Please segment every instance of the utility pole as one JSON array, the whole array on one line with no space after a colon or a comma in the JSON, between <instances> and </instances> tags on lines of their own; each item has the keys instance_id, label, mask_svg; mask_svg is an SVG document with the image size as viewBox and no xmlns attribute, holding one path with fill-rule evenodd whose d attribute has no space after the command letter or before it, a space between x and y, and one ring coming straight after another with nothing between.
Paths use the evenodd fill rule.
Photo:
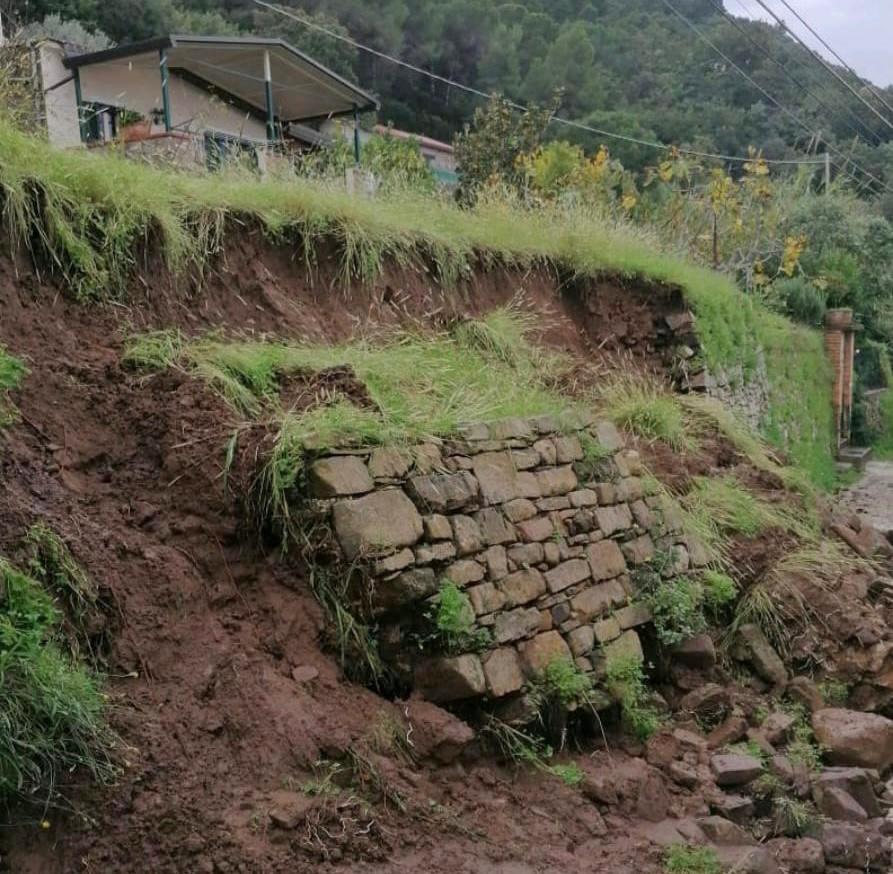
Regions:
<instances>
[{"instance_id":1,"label":"utility pole","mask_svg":"<svg viewBox=\"0 0 893 874\"><path fill-rule=\"evenodd\" d=\"M830 193L831 177L831 158L830 153L826 150L824 153L824 183L825 193L826 197Z\"/></svg>"}]
</instances>

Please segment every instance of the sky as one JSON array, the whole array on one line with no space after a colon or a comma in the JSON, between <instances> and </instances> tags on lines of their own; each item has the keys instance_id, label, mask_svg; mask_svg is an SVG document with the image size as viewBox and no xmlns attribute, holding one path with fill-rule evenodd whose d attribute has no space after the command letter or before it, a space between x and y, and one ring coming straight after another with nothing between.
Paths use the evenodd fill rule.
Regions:
<instances>
[{"instance_id":1,"label":"sky","mask_svg":"<svg viewBox=\"0 0 893 874\"><path fill-rule=\"evenodd\" d=\"M788 4L798 12L850 66L873 82L884 86L893 85L893 52L890 47L893 34L893 0L788 0ZM790 13L779 0L764 0L787 24L809 44L831 59L829 55ZM726 9L734 15L770 20L770 16L753 0L725 0Z\"/></svg>"}]
</instances>

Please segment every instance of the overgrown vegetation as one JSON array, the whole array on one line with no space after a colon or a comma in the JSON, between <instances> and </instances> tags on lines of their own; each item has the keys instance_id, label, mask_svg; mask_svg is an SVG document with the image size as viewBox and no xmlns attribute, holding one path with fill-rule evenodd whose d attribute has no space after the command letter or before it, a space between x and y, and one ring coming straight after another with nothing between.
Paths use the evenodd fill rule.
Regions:
<instances>
[{"instance_id":1,"label":"overgrown vegetation","mask_svg":"<svg viewBox=\"0 0 893 874\"><path fill-rule=\"evenodd\" d=\"M650 702L644 674L644 666L641 658L633 654L616 656L608 661L606 668L606 683L610 692L620 702L624 724L629 730L642 740L646 740L660 727L660 716Z\"/></svg>"},{"instance_id":2,"label":"overgrown vegetation","mask_svg":"<svg viewBox=\"0 0 893 874\"><path fill-rule=\"evenodd\" d=\"M8 392L18 387L22 379L27 371L23 363L17 358L10 354L4 345L0 344L0 427L10 424L17 418L17 411L8 396Z\"/></svg>"},{"instance_id":3,"label":"overgrown vegetation","mask_svg":"<svg viewBox=\"0 0 893 874\"><path fill-rule=\"evenodd\" d=\"M106 702L96 678L64 649L65 638L62 634L62 616L49 594L31 577L0 558L0 715L0 802L9 804L22 799L46 805L62 803L66 781L75 769L83 769L100 781L110 780L116 771L110 756L116 739L106 723ZM45 568L46 577L54 576L53 568Z\"/></svg>"},{"instance_id":4,"label":"overgrown vegetation","mask_svg":"<svg viewBox=\"0 0 893 874\"><path fill-rule=\"evenodd\" d=\"M445 580L435 598L435 603L428 615L434 630L433 635L442 649L448 653L466 652L483 648L490 642L489 632L483 628L475 628L475 613L469 597L453 582Z\"/></svg>"},{"instance_id":5,"label":"overgrown vegetation","mask_svg":"<svg viewBox=\"0 0 893 874\"><path fill-rule=\"evenodd\" d=\"M723 869L716 851L711 847L698 847L675 844L667 849L664 859L664 871L668 874L722 874Z\"/></svg>"},{"instance_id":6,"label":"overgrown vegetation","mask_svg":"<svg viewBox=\"0 0 893 874\"><path fill-rule=\"evenodd\" d=\"M676 450L693 449L694 441L680 400L664 386L651 377L629 375L608 382L601 392L599 398L608 416L618 425L645 439L662 440Z\"/></svg>"},{"instance_id":7,"label":"overgrown vegetation","mask_svg":"<svg viewBox=\"0 0 893 874\"><path fill-rule=\"evenodd\" d=\"M655 629L659 639L666 646L672 647L692 638L705 631L707 624L704 612L704 589L700 581L687 577L681 577L676 579L664 581L653 587L647 592L646 599L652 613Z\"/></svg>"},{"instance_id":8,"label":"overgrown vegetation","mask_svg":"<svg viewBox=\"0 0 893 874\"><path fill-rule=\"evenodd\" d=\"M485 734L490 738L503 756L517 765L526 765L558 778L568 786L578 786L583 780L585 775L576 763L549 763L554 753L551 746L539 735L523 730L491 717L484 728Z\"/></svg>"}]
</instances>

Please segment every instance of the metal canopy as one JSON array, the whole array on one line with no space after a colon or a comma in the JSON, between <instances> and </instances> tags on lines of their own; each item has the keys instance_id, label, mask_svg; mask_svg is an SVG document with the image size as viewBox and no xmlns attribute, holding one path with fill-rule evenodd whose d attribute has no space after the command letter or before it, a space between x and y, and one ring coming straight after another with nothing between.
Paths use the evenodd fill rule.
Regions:
<instances>
[{"instance_id":1,"label":"metal canopy","mask_svg":"<svg viewBox=\"0 0 893 874\"><path fill-rule=\"evenodd\" d=\"M101 51L67 57L65 65L73 69L100 64L112 64L126 61L128 65L158 68L160 51L165 51L169 70L199 85L222 91L261 114L266 113L264 69L265 53L269 53L275 114L281 123L299 122L379 108L374 98L287 43L279 39L172 35Z\"/></svg>"}]
</instances>

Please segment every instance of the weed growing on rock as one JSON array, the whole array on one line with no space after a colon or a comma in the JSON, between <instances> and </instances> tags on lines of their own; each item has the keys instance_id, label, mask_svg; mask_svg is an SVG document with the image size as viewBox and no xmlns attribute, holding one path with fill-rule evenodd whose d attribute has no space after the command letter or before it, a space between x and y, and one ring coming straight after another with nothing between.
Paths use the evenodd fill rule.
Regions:
<instances>
[{"instance_id":1,"label":"weed growing on rock","mask_svg":"<svg viewBox=\"0 0 893 874\"><path fill-rule=\"evenodd\" d=\"M704 604L709 613L715 618L720 616L723 611L738 597L738 587L734 580L723 572L713 569L708 569L702 574L700 582L703 590Z\"/></svg>"},{"instance_id":2,"label":"weed growing on rock","mask_svg":"<svg viewBox=\"0 0 893 874\"><path fill-rule=\"evenodd\" d=\"M574 463L574 468L581 482L600 481L606 479L605 471L606 461L610 458L612 453L600 444L597 439L584 430L578 434L583 450L583 458Z\"/></svg>"},{"instance_id":3,"label":"weed growing on rock","mask_svg":"<svg viewBox=\"0 0 893 874\"><path fill-rule=\"evenodd\" d=\"M699 581L686 577L681 577L674 580L662 581L646 593L646 601L651 611L656 632L661 642L666 646L675 646L698 635L706 629L707 623L704 614L704 590Z\"/></svg>"},{"instance_id":4,"label":"weed growing on rock","mask_svg":"<svg viewBox=\"0 0 893 874\"><path fill-rule=\"evenodd\" d=\"M51 599L35 580L0 558L0 736L0 799L7 802L19 798L39 800L43 803L56 803L63 778L79 767L101 782L111 780L117 771L110 758L116 738L105 721L106 701L95 678L83 667L63 654L57 642L62 618Z\"/></svg>"},{"instance_id":5,"label":"weed growing on rock","mask_svg":"<svg viewBox=\"0 0 893 874\"><path fill-rule=\"evenodd\" d=\"M445 580L436 596L435 607L426 615L433 623L435 630L435 636L446 653L457 653L480 649L488 644L490 638L487 630L475 628L475 613L469 597L451 581Z\"/></svg>"},{"instance_id":6,"label":"weed growing on rock","mask_svg":"<svg viewBox=\"0 0 893 874\"><path fill-rule=\"evenodd\" d=\"M542 674L541 687L544 695L549 699L556 701L565 707L573 706L585 701L592 688L592 683L588 676L578 669L576 665L568 659L559 658L549 662Z\"/></svg>"},{"instance_id":7,"label":"weed growing on rock","mask_svg":"<svg viewBox=\"0 0 893 874\"><path fill-rule=\"evenodd\" d=\"M676 844L668 848L664 858L664 871L668 874L722 874L722 866L714 848L685 846Z\"/></svg>"},{"instance_id":8,"label":"weed growing on rock","mask_svg":"<svg viewBox=\"0 0 893 874\"><path fill-rule=\"evenodd\" d=\"M175 365L179 360L185 341L178 329L165 329L133 336L128 339L122 357L122 364L133 369L150 371L167 369Z\"/></svg>"},{"instance_id":9,"label":"weed growing on rock","mask_svg":"<svg viewBox=\"0 0 893 874\"><path fill-rule=\"evenodd\" d=\"M772 829L776 835L794 838L798 838L815 834L820 822L816 809L810 803L785 795L778 795L773 801Z\"/></svg>"},{"instance_id":10,"label":"weed growing on rock","mask_svg":"<svg viewBox=\"0 0 893 874\"><path fill-rule=\"evenodd\" d=\"M660 727L660 716L650 703L644 673L642 659L634 655L623 655L609 660L606 667L606 680L609 691L620 703L624 721L629 729L641 740L647 740Z\"/></svg>"},{"instance_id":11,"label":"weed growing on rock","mask_svg":"<svg viewBox=\"0 0 893 874\"><path fill-rule=\"evenodd\" d=\"M549 772L560 779L568 786L577 786L581 784L585 778L585 774L576 763L572 762L567 764L555 764L548 766Z\"/></svg>"},{"instance_id":12,"label":"weed growing on rock","mask_svg":"<svg viewBox=\"0 0 893 874\"><path fill-rule=\"evenodd\" d=\"M842 680L826 679L818 684L818 688L825 703L830 707L845 707L848 701L850 693L850 686Z\"/></svg>"},{"instance_id":13,"label":"weed growing on rock","mask_svg":"<svg viewBox=\"0 0 893 874\"><path fill-rule=\"evenodd\" d=\"M485 734L492 739L500 753L507 759L518 765L529 765L542 772L558 778L568 786L578 786L586 776L576 763L552 764L548 761L553 756L553 749L543 738L505 723L492 716L487 722L484 729Z\"/></svg>"}]
</instances>

